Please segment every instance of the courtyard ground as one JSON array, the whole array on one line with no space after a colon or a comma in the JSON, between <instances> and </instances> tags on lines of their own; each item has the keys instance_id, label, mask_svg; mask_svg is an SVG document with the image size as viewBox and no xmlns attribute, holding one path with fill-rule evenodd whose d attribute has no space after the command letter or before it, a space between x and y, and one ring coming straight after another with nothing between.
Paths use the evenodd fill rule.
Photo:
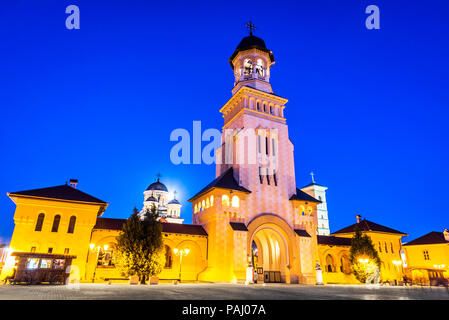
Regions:
<instances>
[{"instance_id":1,"label":"courtyard ground","mask_svg":"<svg viewBox=\"0 0 449 320\"><path fill-rule=\"evenodd\" d=\"M433 287L373 287L346 285L336 285L314 286L278 284L254 285L230 284L180 284L176 285L170 284L148 285L112 284L83 284L79 284L79 289L62 286L36 285L32 286L20 285L0 285L0 300L107 300L111 299L140 300L309 300L408 300L449 300L449 292L447 288Z\"/></svg>"}]
</instances>

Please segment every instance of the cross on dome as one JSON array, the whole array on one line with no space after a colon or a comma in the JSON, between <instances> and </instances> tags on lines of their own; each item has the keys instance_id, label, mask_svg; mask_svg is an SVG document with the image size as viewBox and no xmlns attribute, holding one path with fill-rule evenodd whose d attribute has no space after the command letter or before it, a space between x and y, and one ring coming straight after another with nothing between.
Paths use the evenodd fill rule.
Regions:
<instances>
[{"instance_id":1,"label":"cross on dome","mask_svg":"<svg viewBox=\"0 0 449 320\"><path fill-rule=\"evenodd\" d=\"M253 35L253 31L257 30L256 29L255 25L250 21L249 21L245 24L249 31L251 36Z\"/></svg>"}]
</instances>

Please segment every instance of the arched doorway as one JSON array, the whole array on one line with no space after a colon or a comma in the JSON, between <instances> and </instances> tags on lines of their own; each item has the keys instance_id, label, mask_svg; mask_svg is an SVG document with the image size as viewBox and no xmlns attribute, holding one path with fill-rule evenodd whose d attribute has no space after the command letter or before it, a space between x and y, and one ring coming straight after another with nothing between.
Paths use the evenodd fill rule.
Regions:
<instances>
[{"instance_id":1,"label":"arched doorway","mask_svg":"<svg viewBox=\"0 0 449 320\"><path fill-rule=\"evenodd\" d=\"M289 262L288 243L284 235L276 227L269 225L262 225L254 231L251 241L251 252L253 264L256 270L259 274L263 274L264 282L285 282L288 275Z\"/></svg>"}]
</instances>

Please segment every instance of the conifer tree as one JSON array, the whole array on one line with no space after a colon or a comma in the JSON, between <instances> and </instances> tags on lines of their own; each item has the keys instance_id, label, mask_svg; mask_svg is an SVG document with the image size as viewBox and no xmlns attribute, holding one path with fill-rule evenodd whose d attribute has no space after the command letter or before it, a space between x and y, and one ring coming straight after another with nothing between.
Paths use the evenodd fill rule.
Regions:
<instances>
[{"instance_id":1,"label":"conifer tree","mask_svg":"<svg viewBox=\"0 0 449 320\"><path fill-rule=\"evenodd\" d=\"M156 275L161 272L165 262L165 257L163 253L162 226L158 219L158 211L154 205L151 210L147 209L142 220L139 216L136 208L134 208L133 213L127 220L123 227L122 231L117 238L117 256L116 263L123 275L130 276L137 275L141 284L145 284L146 279Z\"/></svg>"},{"instance_id":2,"label":"conifer tree","mask_svg":"<svg viewBox=\"0 0 449 320\"><path fill-rule=\"evenodd\" d=\"M371 240L366 234L362 234L357 225L354 229L355 233L353 239L352 237L350 252L350 261L353 272L355 276L360 282L365 283L366 280L370 273L367 272L367 269L371 269L368 267L376 265L380 270L381 261L376 250L373 245ZM366 258L369 262L364 262ZM359 259L362 259L362 263Z\"/></svg>"}]
</instances>

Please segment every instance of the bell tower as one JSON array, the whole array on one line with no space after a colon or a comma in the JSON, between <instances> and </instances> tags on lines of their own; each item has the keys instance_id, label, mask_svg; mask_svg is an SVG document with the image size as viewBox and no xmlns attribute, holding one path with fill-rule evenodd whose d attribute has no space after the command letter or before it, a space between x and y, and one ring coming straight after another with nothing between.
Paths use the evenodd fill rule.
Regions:
<instances>
[{"instance_id":1,"label":"bell tower","mask_svg":"<svg viewBox=\"0 0 449 320\"><path fill-rule=\"evenodd\" d=\"M189 200L192 204L194 223L202 225L208 234L208 267L199 277L199 281L248 281L253 263L278 279L277 281L289 283L315 283L316 241L316 205L319 201L296 188L294 164L294 148L289 136L284 110L287 99L274 94L270 82L271 68L274 63L273 53L266 46L262 39L253 35L254 27L253 23L248 23L249 35L243 38L229 59L235 78L231 97L220 110L224 119L221 147L216 151L216 178ZM301 205L307 209L307 215L300 215L298 209Z\"/></svg>"},{"instance_id":2,"label":"bell tower","mask_svg":"<svg viewBox=\"0 0 449 320\"><path fill-rule=\"evenodd\" d=\"M234 72L235 79L234 86L232 93L235 94L241 86L246 86L260 90L264 92L271 93L273 92L269 82L270 74L270 68L274 65L275 61L272 51L267 49L264 40L253 35L253 31L257 28L250 21L246 25L250 31L250 35L242 39L232 56L230 57L229 62Z\"/></svg>"}]
</instances>

